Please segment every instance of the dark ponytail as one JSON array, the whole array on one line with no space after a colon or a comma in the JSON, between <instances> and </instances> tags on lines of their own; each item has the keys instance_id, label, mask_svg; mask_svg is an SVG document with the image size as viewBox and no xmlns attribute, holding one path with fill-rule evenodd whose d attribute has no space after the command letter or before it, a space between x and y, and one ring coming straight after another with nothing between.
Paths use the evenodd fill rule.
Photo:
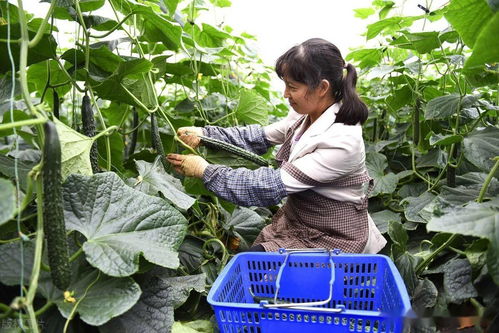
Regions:
<instances>
[{"instance_id":1,"label":"dark ponytail","mask_svg":"<svg viewBox=\"0 0 499 333\"><path fill-rule=\"evenodd\" d=\"M282 79L286 76L288 76L295 81L303 83L307 85L309 89L316 89L324 78L332 85L332 94L336 103L341 101L342 105L336 116L335 122L349 125L362 124L366 121L368 114L367 106L360 99L356 91L357 74L355 68L350 63L345 67L345 63L338 48L333 44L323 39L318 38L314 38L306 41L299 45L293 47L280 57L277 60L275 69L278 76ZM347 74L344 78L343 74L346 67Z\"/></svg>"},{"instance_id":2,"label":"dark ponytail","mask_svg":"<svg viewBox=\"0 0 499 333\"><path fill-rule=\"evenodd\" d=\"M350 64L346 64L346 75L343 79L342 83L340 100L343 102L337 114L335 122L342 123L349 125L354 125L360 122L362 124L367 120L368 114L368 109L366 105L359 97L356 90L357 74L355 67Z\"/></svg>"}]
</instances>

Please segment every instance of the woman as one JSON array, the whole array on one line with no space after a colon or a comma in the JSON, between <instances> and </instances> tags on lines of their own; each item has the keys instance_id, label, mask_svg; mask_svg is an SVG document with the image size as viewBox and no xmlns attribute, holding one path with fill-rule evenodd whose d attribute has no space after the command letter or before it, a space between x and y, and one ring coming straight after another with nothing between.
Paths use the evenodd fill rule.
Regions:
<instances>
[{"instance_id":1,"label":"woman","mask_svg":"<svg viewBox=\"0 0 499 333\"><path fill-rule=\"evenodd\" d=\"M264 168L253 170L242 168L234 169L219 165L211 165L200 156L171 154L166 157L178 172L187 176L202 178L207 188L224 199L243 206L268 206L277 204L286 196L286 202L273 218L272 223L263 229L250 250L255 251L275 251L281 248L337 248L347 252L377 253L386 243L367 213L367 192L373 187L365 166L365 153L361 126L367 118L368 111L366 105L359 98L355 90L357 75L354 66L345 63L338 48L324 39L311 39L290 49L277 60L276 73L285 83L284 95L293 109L286 119L265 127L254 125L226 129L212 126L180 128L178 132L181 139L192 147L199 146L199 135L211 136L263 155L272 144L283 144L275 156L280 166L278 169Z\"/></svg>"}]
</instances>

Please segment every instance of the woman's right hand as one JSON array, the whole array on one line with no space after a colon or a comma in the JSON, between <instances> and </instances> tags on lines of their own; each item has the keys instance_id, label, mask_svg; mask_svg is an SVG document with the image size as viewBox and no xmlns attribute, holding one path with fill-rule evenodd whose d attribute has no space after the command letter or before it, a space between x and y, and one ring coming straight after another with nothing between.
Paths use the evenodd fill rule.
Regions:
<instances>
[{"instance_id":1,"label":"woman's right hand","mask_svg":"<svg viewBox=\"0 0 499 333\"><path fill-rule=\"evenodd\" d=\"M201 127L182 127L177 130L177 134L182 141L188 145L193 148L197 148L200 144L200 140L199 136L203 136L203 131Z\"/></svg>"}]
</instances>

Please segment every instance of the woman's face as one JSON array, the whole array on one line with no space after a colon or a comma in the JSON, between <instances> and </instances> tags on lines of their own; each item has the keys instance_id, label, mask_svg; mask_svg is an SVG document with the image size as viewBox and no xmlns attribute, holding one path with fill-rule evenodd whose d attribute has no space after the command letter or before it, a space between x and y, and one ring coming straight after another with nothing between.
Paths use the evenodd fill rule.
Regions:
<instances>
[{"instance_id":1,"label":"woman's face","mask_svg":"<svg viewBox=\"0 0 499 333\"><path fill-rule=\"evenodd\" d=\"M320 95L320 89L309 90L308 85L293 80L288 77L284 77L285 88L284 93L284 98L288 99L291 106L297 113L301 114L314 116L315 115L320 115L324 111L323 106L323 100Z\"/></svg>"}]
</instances>

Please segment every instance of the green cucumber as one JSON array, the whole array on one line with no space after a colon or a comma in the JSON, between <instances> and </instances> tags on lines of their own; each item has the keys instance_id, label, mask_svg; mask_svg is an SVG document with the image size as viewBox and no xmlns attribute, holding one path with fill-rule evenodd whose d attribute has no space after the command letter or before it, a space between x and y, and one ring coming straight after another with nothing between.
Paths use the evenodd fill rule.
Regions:
<instances>
[{"instance_id":1,"label":"green cucumber","mask_svg":"<svg viewBox=\"0 0 499 333\"><path fill-rule=\"evenodd\" d=\"M216 150L222 150L237 156L241 157L254 163L261 166L269 166L270 162L258 155L244 149L223 141L216 139L204 136L198 136L202 144L211 149Z\"/></svg>"},{"instance_id":2,"label":"green cucumber","mask_svg":"<svg viewBox=\"0 0 499 333\"><path fill-rule=\"evenodd\" d=\"M83 129L83 134L89 137L95 136L96 127L94 117L93 110L89 96L85 94L82 100L81 113ZM97 144L95 141L92 145L90 152L90 160L93 173L99 173L100 169L98 165L98 151Z\"/></svg>"},{"instance_id":3,"label":"green cucumber","mask_svg":"<svg viewBox=\"0 0 499 333\"><path fill-rule=\"evenodd\" d=\"M160 160L165 170L169 170L169 164L167 163L164 148L161 139L157 122L154 112L151 115L151 140L153 149L157 152L157 154L161 156Z\"/></svg>"},{"instance_id":4,"label":"green cucumber","mask_svg":"<svg viewBox=\"0 0 499 333\"><path fill-rule=\"evenodd\" d=\"M53 90L53 113L55 117L59 119L60 101L59 96L56 90L54 88Z\"/></svg>"},{"instance_id":5,"label":"green cucumber","mask_svg":"<svg viewBox=\"0 0 499 333\"><path fill-rule=\"evenodd\" d=\"M47 243L48 257L52 280L55 286L62 290L66 290L69 286L71 278L71 273L69 261L68 246L63 209L61 166L61 147L55 124L49 120L44 126L45 141L43 149L43 162L42 173L43 191L44 195L43 200L43 212L44 230Z\"/></svg>"}]
</instances>

